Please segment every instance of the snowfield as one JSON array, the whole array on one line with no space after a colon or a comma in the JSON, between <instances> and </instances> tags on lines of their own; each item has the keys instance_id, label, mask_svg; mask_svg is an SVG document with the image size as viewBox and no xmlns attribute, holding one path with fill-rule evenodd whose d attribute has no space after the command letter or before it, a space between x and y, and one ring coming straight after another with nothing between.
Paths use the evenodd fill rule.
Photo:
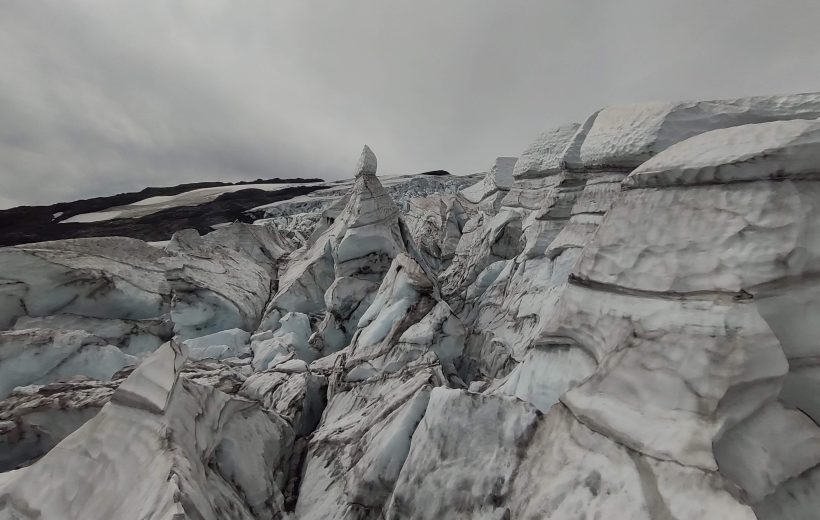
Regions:
<instances>
[{"instance_id":1,"label":"snowfield","mask_svg":"<svg viewBox=\"0 0 820 520\"><path fill-rule=\"evenodd\" d=\"M60 222L65 223L80 223L97 222L119 218L136 218L170 208L184 206L196 206L215 199L221 195L247 189L258 189L268 191L275 191L294 187L300 184L287 184L264 183L260 184L250 184L202 188L171 196L160 196L150 197L127 205L109 209L105 211L75 215Z\"/></svg>"}]
</instances>

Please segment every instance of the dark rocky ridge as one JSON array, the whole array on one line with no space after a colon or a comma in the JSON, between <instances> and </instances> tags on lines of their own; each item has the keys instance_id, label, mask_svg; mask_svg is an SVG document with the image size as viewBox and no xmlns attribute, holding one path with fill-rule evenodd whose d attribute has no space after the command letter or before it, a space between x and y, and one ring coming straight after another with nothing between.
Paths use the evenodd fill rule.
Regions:
<instances>
[{"instance_id":1,"label":"dark rocky ridge","mask_svg":"<svg viewBox=\"0 0 820 520\"><path fill-rule=\"evenodd\" d=\"M149 187L140 191L54 204L46 206L22 206L0 211L0 246L4 246L60 239L107 236L126 236L150 241L167 239L176 231L186 228L195 228L201 233L210 232L212 225L237 220L249 223L250 219L244 212L256 206L284 200L323 188L322 179L312 178L276 179L245 181L235 183L217 182L188 183L170 187ZM76 215L95 212L118 206L130 204L150 197L175 195L202 188L266 183L267 184L294 183L312 183L305 186L292 187L271 191L251 188L223 194L212 201L195 206L184 206L168 208L139 218L126 218L86 223L61 223L61 221ZM61 212L56 220L53 215Z\"/></svg>"}]
</instances>

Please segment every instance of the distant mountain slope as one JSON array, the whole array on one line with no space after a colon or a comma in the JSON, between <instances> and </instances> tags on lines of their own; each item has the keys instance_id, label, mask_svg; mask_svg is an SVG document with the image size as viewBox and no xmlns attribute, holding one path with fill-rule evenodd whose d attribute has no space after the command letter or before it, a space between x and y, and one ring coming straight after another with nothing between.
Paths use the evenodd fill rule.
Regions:
<instances>
[{"instance_id":1,"label":"distant mountain slope","mask_svg":"<svg viewBox=\"0 0 820 520\"><path fill-rule=\"evenodd\" d=\"M54 204L46 206L22 206L0 211L0 246L68 238L104 236L126 236L149 240L163 240L175 231L187 227L193 227L202 232L210 230L210 224L235 220L247 220L241 216L244 211L253 207L309 193L323 187L321 178L275 179L243 181L235 183L219 182L188 183L169 187L149 187L140 191ZM169 208L139 219L114 219L101 222L63 222L79 215L103 211L111 208L128 205L154 197L172 196L205 188L242 186L260 184L305 184L303 186L267 191L256 189L245 189L217 196L213 201L197 206Z\"/></svg>"},{"instance_id":2,"label":"distant mountain slope","mask_svg":"<svg viewBox=\"0 0 820 520\"><path fill-rule=\"evenodd\" d=\"M112 236L124 236L150 241L164 241L181 229L192 228L203 234L212 231L216 225L237 221L249 223L267 215L263 208L291 200L300 201L306 196L315 192L320 197L307 199L312 204L335 200L347 191L352 180L326 182L317 178L276 179L245 181L235 183L215 182L188 183L170 187L149 187L141 191L42 206L24 206L0 211L0 247L28 243L73 238ZM388 182L392 183L394 196L421 196L443 190L446 184L457 190L463 185L473 182L472 177L455 177L442 169L418 174L392 177Z\"/></svg>"}]
</instances>

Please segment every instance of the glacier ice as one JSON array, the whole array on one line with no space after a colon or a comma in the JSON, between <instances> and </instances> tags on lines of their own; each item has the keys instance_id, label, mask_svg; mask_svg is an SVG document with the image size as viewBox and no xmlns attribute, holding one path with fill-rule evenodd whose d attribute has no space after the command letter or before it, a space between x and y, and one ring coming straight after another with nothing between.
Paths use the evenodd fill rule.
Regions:
<instances>
[{"instance_id":1,"label":"glacier ice","mask_svg":"<svg viewBox=\"0 0 820 520\"><path fill-rule=\"evenodd\" d=\"M258 224L229 223L204 236L186 229L160 247L125 238L69 240L0 248L0 465L0 518L244 518L334 519L464 518L813 519L820 504L820 326L814 316L820 311L820 94L679 103L646 103L603 108L582 121L543 132L516 157L499 157L487 173L456 180L444 174L377 178L377 156L365 146L350 180L251 211Z\"/></svg>"}]
</instances>

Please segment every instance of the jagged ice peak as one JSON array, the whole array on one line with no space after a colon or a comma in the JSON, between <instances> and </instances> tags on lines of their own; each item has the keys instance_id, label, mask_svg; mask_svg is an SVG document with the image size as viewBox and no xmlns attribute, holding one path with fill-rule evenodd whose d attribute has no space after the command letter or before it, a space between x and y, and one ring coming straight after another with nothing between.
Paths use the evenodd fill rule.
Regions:
<instances>
[{"instance_id":1,"label":"jagged ice peak","mask_svg":"<svg viewBox=\"0 0 820 520\"><path fill-rule=\"evenodd\" d=\"M377 159L375 155L368 145L364 145L361 155L356 166L356 177L364 175L376 175L377 167Z\"/></svg>"}]
</instances>

